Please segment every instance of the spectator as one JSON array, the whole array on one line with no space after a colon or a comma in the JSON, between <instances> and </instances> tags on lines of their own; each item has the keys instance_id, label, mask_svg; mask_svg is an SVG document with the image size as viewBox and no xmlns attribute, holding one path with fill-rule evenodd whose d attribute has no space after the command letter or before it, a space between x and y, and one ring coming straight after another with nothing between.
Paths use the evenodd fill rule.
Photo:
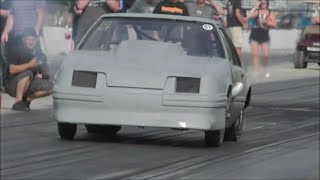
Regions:
<instances>
[{"instance_id":1,"label":"spectator","mask_svg":"<svg viewBox=\"0 0 320 180\"><path fill-rule=\"evenodd\" d=\"M155 7L160 1L161 0L138 0L138 2L137 0L129 10L128 12L135 13L151 13L153 12Z\"/></svg>"},{"instance_id":2,"label":"spectator","mask_svg":"<svg viewBox=\"0 0 320 180\"><path fill-rule=\"evenodd\" d=\"M9 51L20 43L19 40L21 40L21 35L24 29L29 28L33 28L38 36L41 35L42 28L46 12L47 5L46 0L30 0L26 1L16 0L11 0L11 4L10 15L9 14L3 33L2 31L1 42L3 46L9 41L8 47ZM9 33L13 30L13 37L10 36L11 40L9 40ZM36 47L40 48L40 43L38 43Z\"/></svg>"},{"instance_id":3,"label":"spectator","mask_svg":"<svg viewBox=\"0 0 320 180\"><path fill-rule=\"evenodd\" d=\"M131 8L135 2L137 0L118 0L119 2L119 11L117 12L122 13L128 12L126 11Z\"/></svg>"},{"instance_id":4,"label":"spectator","mask_svg":"<svg viewBox=\"0 0 320 180\"><path fill-rule=\"evenodd\" d=\"M15 47L15 53L9 55L9 75L7 76L5 85L6 91L9 95L16 98L15 104L13 104L12 109L16 111L30 111L30 104L32 100L42 97L50 95L52 93L53 83L49 81L49 70L46 57L39 48L35 48L38 40L36 31L33 28L25 29L25 30L21 36L22 38L22 43Z\"/></svg>"},{"instance_id":5,"label":"spectator","mask_svg":"<svg viewBox=\"0 0 320 180\"><path fill-rule=\"evenodd\" d=\"M7 59L5 53L6 53L5 48L5 46L1 46L0 59L0 88L4 87L3 86L3 80L4 80L7 68ZM0 13L1 19L0 23L1 29L1 35L3 31L6 23L7 17L9 16L10 10L9 12L10 6L10 1L3 1L5 2L1 2Z\"/></svg>"},{"instance_id":6,"label":"spectator","mask_svg":"<svg viewBox=\"0 0 320 180\"><path fill-rule=\"evenodd\" d=\"M78 0L75 5L74 10L76 16L76 25L78 26L74 27L76 31L74 39L75 45L77 45L87 31L98 18L102 15L106 13L110 13L117 12L120 10L119 4L119 0Z\"/></svg>"},{"instance_id":7,"label":"spectator","mask_svg":"<svg viewBox=\"0 0 320 180\"><path fill-rule=\"evenodd\" d=\"M10 13L10 1L1 1L0 13L1 19L0 24L1 32L2 34L2 30L3 31L6 24L6 20Z\"/></svg>"},{"instance_id":8,"label":"spectator","mask_svg":"<svg viewBox=\"0 0 320 180\"><path fill-rule=\"evenodd\" d=\"M78 24L76 23L78 22L77 20L78 16L75 14L81 14L82 11L76 10L75 6L76 0L67 0L68 6L68 14L66 19L66 23L64 36L66 40L72 39L71 40L71 45L70 49L72 52L75 48L75 46L74 37L75 37Z\"/></svg>"},{"instance_id":9,"label":"spectator","mask_svg":"<svg viewBox=\"0 0 320 180\"><path fill-rule=\"evenodd\" d=\"M226 24L227 30L236 49L238 53L239 56L240 54L244 39L244 35L243 30L247 30L248 28L246 21L242 14L241 1L242 0L228 0L226 7L227 9L227 19Z\"/></svg>"},{"instance_id":10,"label":"spectator","mask_svg":"<svg viewBox=\"0 0 320 180\"><path fill-rule=\"evenodd\" d=\"M153 13L157 14L161 14L176 15L189 16L188 10L186 6L181 2L178 0L165 0L160 2L156 5L156 6L153 12ZM167 33L170 32L172 32L166 35L168 36L163 38L166 38L163 40L167 41L171 41L169 40L176 41L177 34L181 34L181 39L182 37L182 31L181 27L174 26L170 26L169 28L168 26ZM157 40L161 39L160 38L159 33L158 31L154 31L153 34L153 38Z\"/></svg>"},{"instance_id":11,"label":"spectator","mask_svg":"<svg viewBox=\"0 0 320 180\"><path fill-rule=\"evenodd\" d=\"M307 26L311 25L312 23L311 19L304 14L300 14L300 16L297 26L298 29L303 29Z\"/></svg>"},{"instance_id":12,"label":"spectator","mask_svg":"<svg viewBox=\"0 0 320 180\"><path fill-rule=\"evenodd\" d=\"M274 28L276 25L276 21L274 16L272 12L268 9L268 5L269 5L267 0L260 0L260 1L256 3L254 7L250 10L248 17L250 18L254 18L256 19L256 23L254 27L252 28L249 39L251 48L251 52L253 64L253 69L255 73L258 71L258 49L261 49L265 75L266 77L270 77L270 74L268 70L269 48L270 43L269 30L270 28Z\"/></svg>"},{"instance_id":13,"label":"spectator","mask_svg":"<svg viewBox=\"0 0 320 180\"><path fill-rule=\"evenodd\" d=\"M153 13L157 14L161 14L178 15L189 16L188 10L186 6L181 2L178 0L164 0L160 2L156 5L156 6L153 12Z\"/></svg>"},{"instance_id":14,"label":"spectator","mask_svg":"<svg viewBox=\"0 0 320 180\"><path fill-rule=\"evenodd\" d=\"M197 2L186 2L187 7L190 14L190 16L199 17L210 19L212 19L214 15L216 16L220 15L224 15L224 11L222 7L214 0L211 0L209 1L213 7L214 8L212 8L206 4L205 0L197 0Z\"/></svg>"}]
</instances>

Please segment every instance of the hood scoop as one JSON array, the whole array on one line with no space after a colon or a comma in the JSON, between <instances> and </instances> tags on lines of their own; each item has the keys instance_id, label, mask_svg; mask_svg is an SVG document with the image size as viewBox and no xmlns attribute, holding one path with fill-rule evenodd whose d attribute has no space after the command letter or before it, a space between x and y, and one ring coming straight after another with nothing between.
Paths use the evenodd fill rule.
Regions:
<instances>
[{"instance_id":1,"label":"hood scoop","mask_svg":"<svg viewBox=\"0 0 320 180\"><path fill-rule=\"evenodd\" d=\"M155 41L139 40L127 40L129 41L124 41L119 44L119 46L114 49L114 54L116 59L119 63L136 64L142 65L151 64L155 62L158 64L163 63L164 64L175 59L179 56L185 52L180 44L168 43Z\"/></svg>"}]
</instances>

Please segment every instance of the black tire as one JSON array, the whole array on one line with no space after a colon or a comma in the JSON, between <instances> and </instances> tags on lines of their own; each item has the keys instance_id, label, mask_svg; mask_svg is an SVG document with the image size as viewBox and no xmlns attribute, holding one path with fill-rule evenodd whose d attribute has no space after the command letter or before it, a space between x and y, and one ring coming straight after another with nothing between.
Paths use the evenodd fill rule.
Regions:
<instances>
[{"instance_id":1,"label":"black tire","mask_svg":"<svg viewBox=\"0 0 320 180\"><path fill-rule=\"evenodd\" d=\"M212 131L205 131L205 141L207 145L207 146L212 147L218 147L223 143L224 135L224 130L216 130Z\"/></svg>"},{"instance_id":2,"label":"black tire","mask_svg":"<svg viewBox=\"0 0 320 180\"><path fill-rule=\"evenodd\" d=\"M224 140L227 141L238 141L240 138L242 133L243 127L243 122L244 118L243 113L244 111L242 110L240 114L236 120L230 127L225 129L225 133Z\"/></svg>"},{"instance_id":3,"label":"black tire","mask_svg":"<svg viewBox=\"0 0 320 180\"><path fill-rule=\"evenodd\" d=\"M114 137L117 133L121 128L121 126L109 125L97 125L89 124L85 124L85 127L88 133L101 134L108 136Z\"/></svg>"},{"instance_id":4,"label":"black tire","mask_svg":"<svg viewBox=\"0 0 320 180\"><path fill-rule=\"evenodd\" d=\"M63 123L58 122L58 130L59 134L62 139L70 140L74 139L75 133L76 135L77 128L77 124Z\"/></svg>"},{"instance_id":5,"label":"black tire","mask_svg":"<svg viewBox=\"0 0 320 180\"><path fill-rule=\"evenodd\" d=\"M305 56L303 51L296 51L294 55L294 67L297 69L306 68L307 66L307 62L304 62Z\"/></svg>"}]
</instances>

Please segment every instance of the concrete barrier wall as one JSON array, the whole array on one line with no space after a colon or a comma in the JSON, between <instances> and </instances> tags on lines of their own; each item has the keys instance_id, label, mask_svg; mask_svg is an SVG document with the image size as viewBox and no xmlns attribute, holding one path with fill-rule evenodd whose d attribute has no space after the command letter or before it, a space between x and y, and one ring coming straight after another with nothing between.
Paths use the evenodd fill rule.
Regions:
<instances>
[{"instance_id":1,"label":"concrete barrier wall","mask_svg":"<svg viewBox=\"0 0 320 180\"><path fill-rule=\"evenodd\" d=\"M49 55L53 55L61 53L66 53L70 52L71 42L70 40L66 40L64 36L65 29L60 27L45 27L44 30L44 42L46 49L46 53ZM271 30L270 32L271 42L270 46L271 50L276 49L294 49L295 47L299 32L298 30ZM246 32L245 35L245 41L243 49L243 52L248 52L250 51L249 40L249 33L251 32Z\"/></svg>"}]
</instances>

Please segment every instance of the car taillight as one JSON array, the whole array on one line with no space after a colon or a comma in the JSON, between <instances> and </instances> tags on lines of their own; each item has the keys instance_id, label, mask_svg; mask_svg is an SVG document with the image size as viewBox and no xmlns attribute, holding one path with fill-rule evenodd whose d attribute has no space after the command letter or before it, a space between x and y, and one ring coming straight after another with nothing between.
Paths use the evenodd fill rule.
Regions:
<instances>
[{"instance_id":1,"label":"car taillight","mask_svg":"<svg viewBox=\"0 0 320 180\"><path fill-rule=\"evenodd\" d=\"M97 72L81 71L73 71L72 84L72 86L85 87L91 88L95 88L96 87L97 77Z\"/></svg>"},{"instance_id":2,"label":"car taillight","mask_svg":"<svg viewBox=\"0 0 320 180\"><path fill-rule=\"evenodd\" d=\"M180 93L199 93L200 91L200 80L202 79L198 78L182 77L176 77L176 88L175 92Z\"/></svg>"}]
</instances>

